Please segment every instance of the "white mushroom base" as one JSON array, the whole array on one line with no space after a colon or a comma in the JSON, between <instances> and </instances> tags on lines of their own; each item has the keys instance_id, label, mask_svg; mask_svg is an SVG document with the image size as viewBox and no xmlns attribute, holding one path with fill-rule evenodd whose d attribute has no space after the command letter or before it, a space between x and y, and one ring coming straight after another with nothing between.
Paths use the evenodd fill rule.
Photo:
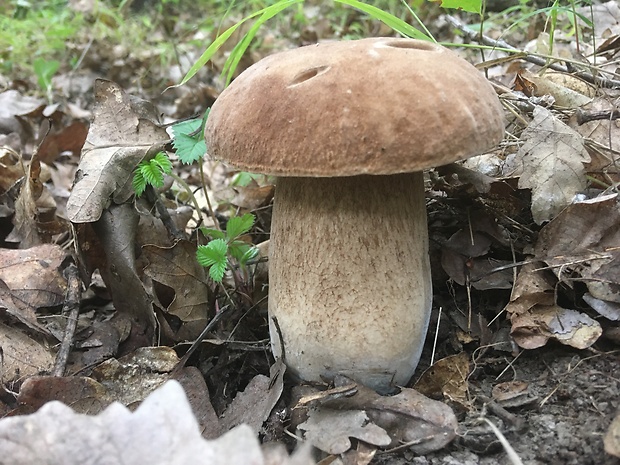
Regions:
<instances>
[{"instance_id":1,"label":"white mushroom base","mask_svg":"<svg viewBox=\"0 0 620 465\"><path fill-rule=\"evenodd\" d=\"M329 380L339 373L383 392L391 385L403 385L409 381L418 362L427 331L432 298L427 226L422 172L386 176L361 176L337 178L278 178L271 233L269 273L270 277L269 310L271 340L274 354L282 358L293 373L305 381Z\"/></svg>"}]
</instances>

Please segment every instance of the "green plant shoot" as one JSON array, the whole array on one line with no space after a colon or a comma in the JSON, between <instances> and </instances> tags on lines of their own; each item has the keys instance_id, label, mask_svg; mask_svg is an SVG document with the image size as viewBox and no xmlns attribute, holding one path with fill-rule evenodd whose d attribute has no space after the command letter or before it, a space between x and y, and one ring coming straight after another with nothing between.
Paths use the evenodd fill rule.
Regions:
<instances>
[{"instance_id":1,"label":"green plant shoot","mask_svg":"<svg viewBox=\"0 0 620 465\"><path fill-rule=\"evenodd\" d=\"M201 232L213 239L208 244L199 246L196 255L199 264L209 269L209 276L216 282L220 283L226 271L230 265L230 258L234 259L241 267L245 267L248 261L256 257L258 253L258 248L241 240L240 237L250 231L254 224L255 220L255 216L249 213L242 216L233 217L227 222L226 232L215 229L205 228L201 228Z\"/></svg>"},{"instance_id":2,"label":"green plant shoot","mask_svg":"<svg viewBox=\"0 0 620 465\"><path fill-rule=\"evenodd\" d=\"M210 109L207 109L203 117L180 122L172 126L173 138L173 146L181 162L185 164L190 164L201 159L206 153L206 146L203 133L207 117Z\"/></svg>"},{"instance_id":3,"label":"green plant shoot","mask_svg":"<svg viewBox=\"0 0 620 465\"><path fill-rule=\"evenodd\" d=\"M137 196L142 195L148 185L152 185L154 187L162 187L164 183L164 174L170 174L172 170L172 165L167 155L163 152L158 152L153 159L146 161L142 161L135 170L132 185Z\"/></svg>"}]
</instances>

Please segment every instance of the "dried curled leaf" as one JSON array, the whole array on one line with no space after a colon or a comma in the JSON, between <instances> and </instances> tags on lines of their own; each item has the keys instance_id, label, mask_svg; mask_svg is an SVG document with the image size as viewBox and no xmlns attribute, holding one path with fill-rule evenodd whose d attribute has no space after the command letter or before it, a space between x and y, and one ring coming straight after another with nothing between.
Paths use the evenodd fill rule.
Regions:
<instances>
[{"instance_id":1,"label":"dried curled leaf","mask_svg":"<svg viewBox=\"0 0 620 465\"><path fill-rule=\"evenodd\" d=\"M580 135L553 115L550 111L542 107L537 107L534 111L534 118L523 133L522 138L525 142L517 154L517 158L523 166L523 171L519 181L519 188L532 188L532 214L537 225L550 220L559 214L561 210L571 203L575 195L586 187L586 172L584 164L590 162L590 158L584 146L583 139Z\"/></svg>"}]
</instances>

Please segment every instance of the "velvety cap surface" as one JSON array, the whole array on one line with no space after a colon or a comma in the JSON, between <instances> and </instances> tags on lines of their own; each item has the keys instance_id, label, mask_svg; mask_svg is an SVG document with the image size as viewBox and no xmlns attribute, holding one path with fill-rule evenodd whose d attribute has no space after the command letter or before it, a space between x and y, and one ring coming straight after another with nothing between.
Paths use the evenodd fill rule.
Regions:
<instances>
[{"instance_id":1,"label":"velvety cap surface","mask_svg":"<svg viewBox=\"0 0 620 465\"><path fill-rule=\"evenodd\" d=\"M209 155L244 170L283 176L344 176L364 174L388 174L417 171L473 156L491 148L502 140L504 129L502 108L493 88L476 68L446 48L427 42L410 39L373 38L367 39L317 44L271 55L248 68L221 94L211 109L205 130L205 136Z\"/></svg>"}]
</instances>

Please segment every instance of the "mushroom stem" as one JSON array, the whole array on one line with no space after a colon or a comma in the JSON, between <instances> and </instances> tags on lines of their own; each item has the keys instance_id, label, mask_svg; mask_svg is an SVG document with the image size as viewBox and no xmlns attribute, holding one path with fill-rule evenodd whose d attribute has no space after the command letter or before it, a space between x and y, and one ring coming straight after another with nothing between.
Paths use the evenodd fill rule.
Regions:
<instances>
[{"instance_id":1,"label":"mushroom stem","mask_svg":"<svg viewBox=\"0 0 620 465\"><path fill-rule=\"evenodd\" d=\"M432 297L427 226L422 172L394 175L369 175L334 178L304 178L284 177L278 179L271 230L269 307L271 339L275 355L282 357L292 372L306 381L319 381L343 374L380 391L386 391L391 384L404 385L409 381L419 360L428 325Z\"/></svg>"}]
</instances>

